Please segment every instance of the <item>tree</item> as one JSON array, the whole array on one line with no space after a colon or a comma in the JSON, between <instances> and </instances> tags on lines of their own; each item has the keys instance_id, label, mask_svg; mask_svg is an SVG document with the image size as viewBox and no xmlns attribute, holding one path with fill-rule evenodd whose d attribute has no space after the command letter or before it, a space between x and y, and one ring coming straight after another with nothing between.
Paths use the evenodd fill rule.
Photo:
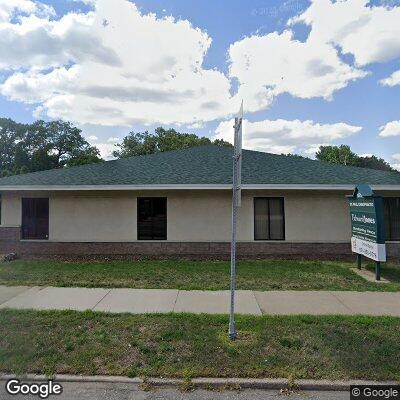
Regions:
<instances>
[{"instance_id":1,"label":"tree","mask_svg":"<svg viewBox=\"0 0 400 400\"><path fill-rule=\"evenodd\" d=\"M345 145L341 145L339 146L320 146L319 150L316 154L316 158L321 161L325 161L325 162L334 164L351 165L355 165L358 156L352 152L349 146Z\"/></svg>"},{"instance_id":2,"label":"tree","mask_svg":"<svg viewBox=\"0 0 400 400\"><path fill-rule=\"evenodd\" d=\"M321 161L333 164L338 164L368 168L380 170L391 171L395 171L384 159L373 156L360 156L355 153L351 150L349 146L345 145L341 145L339 146L320 146L319 150L316 154L316 158Z\"/></svg>"},{"instance_id":3,"label":"tree","mask_svg":"<svg viewBox=\"0 0 400 400\"><path fill-rule=\"evenodd\" d=\"M0 175L4 176L9 175L64 167L65 166L78 165L102 161L99 155L98 149L90 145L84 138L81 131L69 122L61 121L62 120L47 122L40 120L36 121L31 124L20 124L10 119L1 118L0 121Z\"/></svg>"},{"instance_id":4,"label":"tree","mask_svg":"<svg viewBox=\"0 0 400 400\"><path fill-rule=\"evenodd\" d=\"M92 146L88 146L81 150L76 151L72 152L71 157L66 163L66 166L70 167L71 166L75 166L87 164L97 163L103 161L100 157L100 153L98 149L96 147Z\"/></svg>"},{"instance_id":5,"label":"tree","mask_svg":"<svg viewBox=\"0 0 400 400\"><path fill-rule=\"evenodd\" d=\"M288 153L287 154L281 153L282 156L286 156L291 158L307 160L311 160L309 159L311 158L304 156L298 154Z\"/></svg>"},{"instance_id":6,"label":"tree","mask_svg":"<svg viewBox=\"0 0 400 400\"><path fill-rule=\"evenodd\" d=\"M14 168L15 153L16 153L18 145L23 138L26 126L24 124L20 124L8 118L0 118L0 171L8 171L7 174L12 172Z\"/></svg>"},{"instance_id":7,"label":"tree","mask_svg":"<svg viewBox=\"0 0 400 400\"><path fill-rule=\"evenodd\" d=\"M74 157L74 154L79 153L84 153L88 151L92 155L89 150L90 146L81 134L81 130L75 127L69 122L59 120L48 123L46 127L48 134L47 141L48 139L49 146L55 156L57 165L62 166L68 163L69 160Z\"/></svg>"},{"instance_id":8,"label":"tree","mask_svg":"<svg viewBox=\"0 0 400 400\"><path fill-rule=\"evenodd\" d=\"M115 150L112 155L117 158L123 158L133 156L151 154L157 152L157 140L155 136L150 134L147 130L144 132L137 132L139 133L130 132L123 140L121 144L117 144L116 147L119 147L119 150Z\"/></svg>"},{"instance_id":9,"label":"tree","mask_svg":"<svg viewBox=\"0 0 400 400\"><path fill-rule=\"evenodd\" d=\"M371 156L358 157L358 159L355 165L359 167L368 168L387 171L396 171L391 167L389 163L388 163L383 159L377 157L373 155Z\"/></svg>"},{"instance_id":10,"label":"tree","mask_svg":"<svg viewBox=\"0 0 400 400\"><path fill-rule=\"evenodd\" d=\"M116 145L119 149L113 152L114 157L120 158L141 155L150 154L167 151L188 148L203 145L207 145L212 144L220 146L227 146L232 147L231 144L221 139L217 139L213 141L206 137L199 137L195 134L181 133L172 128L167 130L161 127L155 129L154 135L148 132L149 131L134 133L136 132L131 132L124 138L122 143Z\"/></svg>"}]
</instances>

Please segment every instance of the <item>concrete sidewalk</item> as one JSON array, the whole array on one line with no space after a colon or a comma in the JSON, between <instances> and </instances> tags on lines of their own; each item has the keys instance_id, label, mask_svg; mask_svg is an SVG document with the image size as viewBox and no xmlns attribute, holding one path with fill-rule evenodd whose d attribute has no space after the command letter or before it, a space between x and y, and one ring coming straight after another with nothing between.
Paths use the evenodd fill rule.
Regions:
<instances>
[{"instance_id":1,"label":"concrete sidewalk","mask_svg":"<svg viewBox=\"0 0 400 400\"><path fill-rule=\"evenodd\" d=\"M191 291L159 289L117 289L83 288L39 287L16 287L0 286L0 308L47 310L53 309L62 310L68 309L81 311L88 310L118 313L159 313L180 312L218 314L227 314L229 310L229 291ZM237 314L258 315L296 315L300 314L323 315L375 315L400 316L400 292L304 291L273 291L263 292L238 290L236 298L236 310Z\"/></svg>"}]
</instances>

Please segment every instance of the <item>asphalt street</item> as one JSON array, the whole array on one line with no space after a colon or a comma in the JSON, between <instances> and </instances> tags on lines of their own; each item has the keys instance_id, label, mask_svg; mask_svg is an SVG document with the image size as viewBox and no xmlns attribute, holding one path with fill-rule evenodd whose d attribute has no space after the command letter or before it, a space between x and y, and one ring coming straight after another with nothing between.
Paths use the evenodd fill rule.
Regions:
<instances>
[{"instance_id":1,"label":"asphalt street","mask_svg":"<svg viewBox=\"0 0 400 400\"><path fill-rule=\"evenodd\" d=\"M273 400L311 400L315 399L334 400L349 400L349 392L322 391L316 392L302 392L287 394L283 394L276 390L256 390L224 391L197 390L190 392L182 392L176 389L164 388L159 388L148 391L143 391L138 385L134 384L98 383L67 383L63 382L63 394L50 396L49 399L56 400L164 400L256 400L260 399ZM9 395L5 390L5 382L2 382L0 389L0 399L21 400L27 400L40 399L37 396Z\"/></svg>"}]
</instances>

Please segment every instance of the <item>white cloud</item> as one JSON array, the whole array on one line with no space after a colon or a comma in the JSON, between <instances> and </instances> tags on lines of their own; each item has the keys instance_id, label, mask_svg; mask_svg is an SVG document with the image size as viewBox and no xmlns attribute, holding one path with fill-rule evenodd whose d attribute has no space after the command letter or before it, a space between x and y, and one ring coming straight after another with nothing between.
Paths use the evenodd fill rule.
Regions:
<instances>
[{"instance_id":1,"label":"white cloud","mask_svg":"<svg viewBox=\"0 0 400 400\"><path fill-rule=\"evenodd\" d=\"M307 149L304 150L303 153L308 156L315 157L315 155L319 150L320 146L326 146L330 144L328 143L320 143L318 144L312 145Z\"/></svg>"},{"instance_id":2,"label":"white cloud","mask_svg":"<svg viewBox=\"0 0 400 400\"><path fill-rule=\"evenodd\" d=\"M376 62L386 62L400 57L400 6L370 6L370 0L351 0L345 1L313 0L311 6L301 15L291 20L291 24L301 22L312 26L308 41L330 43L341 48L342 53L354 55L356 65L363 66Z\"/></svg>"},{"instance_id":3,"label":"white cloud","mask_svg":"<svg viewBox=\"0 0 400 400\"><path fill-rule=\"evenodd\" d=\"M39 2L35 2L30 0L0 0L0 23L9 22L12 17L15 13L30 14L48 17L56 14L53 7L44 4Z\"/></svg>"},{"instance_id":4,"label":"white cloud","mask_svg":"<svg viewBox=\"0 0 400 400\"><path fill-rule=\"evenodd\" d=\"M112 154L113 151L116 150L115 144L109 143L96 143L95 146L96 147L99 149L101 157L106 160L109 160L114 158Z\"/></svg>"},{"instance_id":5,"label":"white cloud","mask_svg":"<svg viewBox=\"0 0 400 400\"><path fill-rule=\"evenodd\" d=\"M396 121L392 121L387 123L379 128L380 130L379 137L383 137L383 138L387 137L400 136L400 120Z\"/></svg>"},{"instance_id":6,"label":"white cloud","mask_svg":"<svg viewBox=\"0 0 400 400\"><path fill-rule=\"evenodd\" d=\"M320 124L310 120L303 121L297 120L287 120L279 119L277 120L267 120L252 122L245 120L243 122L243 147L254 150L265 151L275 153L297 153L301 152L308 155L315 154L321 144L329 144L336 140L348 137L360 131L362 128L344 123L324 124ZM222 122L217 126L215 138L219 138L231 142L233 138L233 120Z\"/></svg>"},{"instance_id":7,"label":"white cloud","mask_svg":"<svg viewBox=\"0 0 400 400\"><path fill-rule=\"evenodd\" d=\"M109 160L114 158L112 154L113 151L116 150L115 143L117 143L113 140L109 140L112 139L117 139L112 137L107 140L107 142L102 142L104 141L99 142L99 140L105 140L103 139L99 139L99 137L95 135L91 135L87 137L88 142L92 145L99 149L101 157L106 160Z\"/></svg>"},{"instance_id":8,"label":"white cloud","mask_svg":"<svg viewBox=\"0 0 400 400\"><path fill-rule=\"evenodd\" d=\"M331 98L334 92L345 87L351 81L365 76L366 72L352 67L341 61L334 47L326 43L308 40L304 43L294 39L292 31L288 30L280 34L276 32L263 36L252 36L236 42L230 46L229 52L230 66L229 74L231 78L237 78L240 83L237 98L244 98L246 107L250 111L255 111L267 107L275 96L286 92L294 96L307 99L315 97Z\"/></svg>"},{"instance_id":9,"label":"white cloud","mask_svg":"<svg viewBox=\"0 0 400 400\"><path fill-rule=\"evenodd\" d=\"M58 20L50 20L48 14L38 14L34 11L27 16L19 16L17 22L8 21L0 23L0 68L5 69L31 68L35 70L78 62L93 62L113 66L120 65L120 59L112 47L106 45L93 29L96 18L94 13L80 14L68 13Z\"/></svg>"},{"instance_id":10,"label":"white cloud","mask_svg":"<svg viewBox=\"0 0 400 400\"><path fill-rule=\"evenodd\" d=\"M400 153L396 153L398 154L393 154L391 158L395 160L395 163L391 163L391 166L395 169L399 171L400 171Z\"/></svg>"},{"instance_id":11,"label":"white cloud","mask_svg":"<svg viewBox=\"0 0 400 400\"><path fill-rule=\"evenodd\" d=\"M107 139L107 142L113 143L117 143L121 141L121 139L117 137L111 137Z\"/></svg>"},{"instance_id":12,"label":"white cloud","mask_svg":"<svg viewBox=\"0 0 400 400\"><path fill-rule=\"evenodd\" d=\"M399 171L400 171L400 153L396 153L398 154L393 154L391 158L395 160L395 163L391 163L391 166L395 169Z\"/></svg>"},{"instance_id":13,"label":"white cloud","mask_svg":"<svg viewBox=\"0 0 400 400\"><path fill-rule=\"evenodd\" d=\"M359 154L359 157L371 157L374 155L371 153L362 153L364 154Z\"/></svg>"},{"instance_id":14,"label":"white cloud","mask_svg":"<svg viewBox=\"0 0 400 400\"><path fill-rule=\"evenodd\" d=\"M400 85L400 70L393 72L388 78L380 80L380 83L385 86L389 86L392 87L396 85Z\"/></svg>"},{"instance_id":15,"label":"white cloud","mask_svg":"<svg viewBox=\"0 0 400 400\"><path fill-rule=\"evenodd\" d=\"M68 69L62 67L54 69L50 72L46 73L42 73L32 70L24 73L16 72L7 79L0 88L2 94L6 96L11 100L16 101L21 101L30 104L41 103L50 100L56 96L63 95L70 93L77 85L76 79L78 74L79 66L73 66Z\"/></svg>"},{"instance_id":16,"label":"white cloud","mask_svg":"<svg viewBox=\"0 0 400 400\"><path fill-rule=\"evenodd\" d=\"M353 54L358 65L390 60L400 55L400 24L395 24L398 20L400 7L368 7L368 0L352 0L344 1L314 0L308 10L289 23L304 23L311 25L311 33L303 43L295 39L289 25L287 31L247 37L232 44L228 51L229 72L228 77L216 69L206 69L202 64L212 42L209 35L186 20L177 20L170 16L158 17L154 14L142 14L134 4L127 0L82 0L92 6L89 12L71 12L60 18L56 17L52 8L31 0L0 0L0 70L7 71L7 79L0 84L0 93L12 100L36 105L35 116L67 119L79 124L94 124L106 126L131 126L136 123L145 124L185 125L189 127L203 127L205 122L229 117L237 110L240 100L244 99L246 111L254 112L267 108L277 95L285 93L304 99L319 97L330 100L335 92L347 86L351 82L364 77L369 73L341 59L338 48L347 53ZM231 85L236 79L239 83L237 94L230 96Z\"/></svg>"},{"instance_id":17,"label":"white cloud","mask_svg":"<svg viewBox=\"0 0 400 400\"><path fill-rule=\"evenodd\" d=\"M0 92L11 99L31 103L40 103L37 113L54 118L64 118L81 124L122 125L129 126L136 122L147 124L159 123L170 124L197 124L229 115L233 102L230 95L230 82L224 74L216 70L204 69L202 65L204 57L211 43L211 39L206 32L194 27L187 20L176 20L171 17L157 18L155 14L142 15L135 5L127 0L98 0L94 5L94 10L87 13L70 13L57 20L33 15L21 17L19 23L6 22L0 25L0 68L17 70L0 87Z\"/></svg>"}]
</instances>

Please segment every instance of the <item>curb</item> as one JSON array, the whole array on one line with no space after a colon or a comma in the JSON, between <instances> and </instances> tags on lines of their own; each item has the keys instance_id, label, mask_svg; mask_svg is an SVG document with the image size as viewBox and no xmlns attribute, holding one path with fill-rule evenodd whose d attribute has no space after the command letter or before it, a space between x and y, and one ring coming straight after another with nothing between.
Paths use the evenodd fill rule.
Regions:
<instances>
[{"instance_id":1,"label":"curb","mask_svg":"<svg viewBox=\"0 0 400 400\"><path fill-rule=\"evenodd\" d=\"M269 390L292 389L300 390L327 391L349 391L351 385L395 385L399 383L392 381L375 381L359 380L341 381L301 379L289 383L288 379L280 378L193 378L190 381L182 379L147 378L146 383L155 386L163 387L170 386L179 386L184 383L189 382L196 388L233 388L237 387L243 389L260 389Z\"/></svg>"},{"instance_id":2,"label":"curb","mask_svg":"<svg viewBox=\"0 0 400 400\"><path fill-rule=\"evenodd\" d=\"M290 384L287 379L281 378L194 378L190 380L169 378L132 378L121 376L95 376L69 375L61 374L52 376L53 381L62 382L113 383L117 383L134 384L138 385L144 383L157 387L178 387L185 383L189 382L196 388L203 388L207 389L214 388L231 388L276 390L288 388L295 388L296 390L331 391L349 391L351 385L395 385L399 382L391 381L378 381L356 380L343 381L337 380L314 380L300 379ZM15 378L28 381L45 381L49 379L46 375L28 374L23 375L7 374L0 374L0 381L4 381Z\"/></svg>"},{"instance_id":3,"label":"curb","mask_svg":"<svg viewBox=\"0 0 400 400\"><path fill-rule=\"evenodd\" d=\"M58 374L51 376L42 375L38 374L23 374L19 375L13 374L0 374L0 381L4 381L15 378L26 381L31 382L41 381L42 382L51 379L58 382L70 382L105 383L121 383L140 384L144 382L143 379L137 378L132 378L121 376L106 376L98 375L92 376L78 375Z\"/></svg>"}]
</instances>

